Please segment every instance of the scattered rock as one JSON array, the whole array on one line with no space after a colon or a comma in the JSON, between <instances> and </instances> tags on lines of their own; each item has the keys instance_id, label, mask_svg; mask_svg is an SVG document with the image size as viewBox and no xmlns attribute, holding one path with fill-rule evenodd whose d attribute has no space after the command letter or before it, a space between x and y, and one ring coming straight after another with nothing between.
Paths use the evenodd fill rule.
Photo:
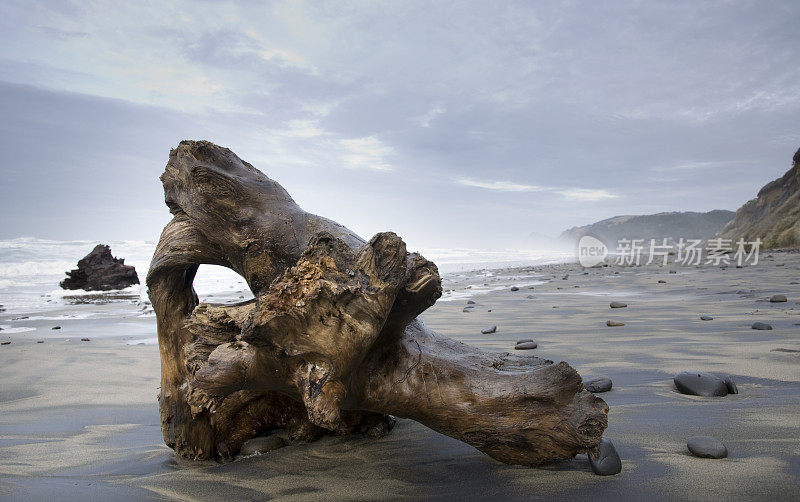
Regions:
<instances>
[{"instance_id":1,"label":"scattered rock","mask_svg":"<svg viewBox=\"0 0 800 502\"><path fill-rule=\"evenodd\" d=\"M510 291L515 292L515 291L519 291L519 288L516 286L512 286L510 289Z\"/></svg>"},{"instance_id":2,"label":"scattered rock","mask_svg":"<svg viewBox=\"0 0 800 502\"><path fill-rule=\"evenodd\" d=\"M497 328L497 326L492 326L481 330L481 333L484 334L491 334L496 332Z\"/></svg>"},{"instance_id":3,"label":"scattered rock","mask_svg":"<svg viewBox=\"0 0 800 502\"><path fill-rule=\"evenodd\" d=\"M462 312L471 312L473 311L473 307L471 306L467 306L462 309Z\"/></svg>"},{"instance_id":4,"label":"scattered rock","mask_svg":"<svg viewBox=\"0 0 800 502\"><path fill-rule=\"evenodd\" d=\"M526 298L529 299L535 299L535 296L533 295L527 295Z\"/></svg>"},{"instance_id":5,"label":"scattered rock","mask_svg":"<svg viewBox=\"0 0 800 502\"><path fill-rule=\"evenodd\" d=\"M771 330L774 328L770 325L762 322L756 322L752 324L751 328L757 330Z\"/></svg>"},{"instance_id":6,"label":"scattered rock","mask_svg":"<svg viewBox=\"0 0 800 502\"><path fill-rule=\"evenodd\" d=\"M658 283L660 284L664 284L668 281L662 280L658 280Z\"/></svg>"},{"instance_id":7,"label":"scattered rock","mask_svg":"<svg viewBox=\"0 0 800 502\"><path fill-rule=\"evenodd\" d=\"M702 458L707 458L720 459L728 456L728 451L725 445L714 437L708 436L697 436L689 438L687 442L687 448L693 455Z\"/></svg>"},{"instance_id":8,"label":"scattered rock","mask_svg":"<svg viewBox=\"0 0 800 502\"><path fill-rule=\"evenodd\" d=\"M682 394L704 396L708 397L717 396L725 396L729 393L727 384L723 379L713 374L697 372L682 372L674 376L673 380L678 391Z\"/></svg>"},{"instance_id":9,"label":"scattered rock","mask_svg":"<svg viewBox=\"0 0 800 502\"><path fill-rule=\"evenodd\" d=\"M612 442L605 439L601 439L597 453L588 455L590 465L593 472L598 475L604 476L617 474L621 472L622 468L621 460Z\"/></svg>"},{"instance_id":10,"label":"scattered rock","mask_svg":"<svg viewBox=\"0 0 800 502\"><path fill-rule=\"evenodd\" d=\"M705 315L701 315L700 318L700 320L706 321L710 321L714 319L712 316Z\"/></svg>"},{"instance_id":11,"label":"scattered rock","mask_svg":"<svg viewBox=\"0 0 800 502\"><path fill-rule=\"evenodd\" d=\"M61 328L61 326L54 326L50 329L53 330L60 330Z\"/></svg>"},{"instance_id":12,"label":"scattered rock","mask_svg":"<svg viewBox=\"0 0 800 502\"><path fill-rule=\"evenodd\" d=\"M568 280L569 276L569 274L567 274L563 276L562 279L563 280Z\"/></svg>"},{"instance_id":13,"label":"scattered rock","mask_svg":"<svg viewBox=\"0 0 800 502\"><path fill-rule=\"evenodd\" d=\"M735 382L731 376L729 374L722 378L726 385L729 394L738 394L738 388Z\"/></svg>"},{"instance_id":14,"label":"scattered rock","mask_svg":"<svg viewBox=\"0 0 800 502\"><path fill-rule=\"evenodd\" d=\"M66 278L59 285L64 289L74 290L76 289L105 291L125 288L135 284L140 284L139 279L134 267L124 264L124 259L114 258L111 253L109 245L98 244L88 255L78 261L78 268L68 272Z\"/></svg>"},{"instance_id":15,"label":"scattered rock","mask_svg":"<svg viewBox=\"0 0 800 502\"><path fill-rule=\"evenodd\" d=\"M771 297L769 301L772 303L780 303L787 302L787 297L784 295L780 294L776 294Z\"/></svg>"},{"instance_id":16,"label":"scattered rock","mask_svg":"<svg viewBox=\"0 0 800 502\"><path fill-rule=\"evenodd\" d=\"M800 353L800 350L796 349L778 348L770 350L774 352L794 353Z\"/></svg>"},{"instance_id":17,"label":"scattered rock","mask_svg":"<svg viewBox=\"0 0 800 502\"><path fill-rule=\"evenodd\" d=\"M614 309L619 308L626 308L627 306L627 304L625 303L614 301L610 303L610 308Z\"/></svg>"},{"instance_id":18,"label":"scattered rock","mask_svg":"<svg viewBox=\"0 0 800 502\"><path fill-rule=\"evenodd\" d=\"M88 342L90 341L90 338L81 338L81 341Z\"/></svg>"},{"instance_id":19,"label":"scattered rock","mask_svg":"<svg viewBox=\"0 0 800 502\"><path fill-rule=\"evenodd\" d=\"M38 340L40 341L35 342L40 344L43 343L45 342L43 340Z\"/></svg>"},{"instance_id":20,"label":"scattered rock","mask_svg":"<svg viewBox=\"0 0 800 502\"><path fill-rule=\"evenodd\" d=\"M12 343L9 341L5 341L7 342L1 342L0 345L8 345Z\"/></svg>"},{"instance_id":21,"label":"scattered rock","mask_svg":"<svg viewBox=\"0 0 800 502\"><path fill-rule=\"evenodd\" d=\"M243 444L240 450L240 455L245 456L257 455L261 454L284 447L286 444L285 440L281 437L277 435L271 435L267 436L254 438L247 441Z\"/></svg>"},{"instance_id":22,"label":"scattered rock","mask_svg":"<svg viewBox=\"0 0 800 502\"><path fill-rule=\"evenodd\" d=\"M671 270L670 269L669 274L677 274L677 271L675 270Z\"/></svg>"},{"instance_id":23,"label":"scattered rock","mask_svg":"<svg viewBox=\"0 0 800 502\"><path fill-rule=\"evenodd\" d=\"M466 303L468 304L466 305L475 305L476 303L476 302L472 300L468 300Z\"/></svg>"},{"instance_id":24,"label":"scattered rock","mask_svg":"<svg viewBox=\"0 0 800 502\"><path fill-rule=\"evenodd\" d=\"M528 350L535 349L539 346L536 342L532 341L525 341L523 342L519 342L514 346L515 350Z\"/></svg>"},{"instance_id":25,"label":"scattered rock","mask_svg":"<svg viewBox=\"0 0 800 502\"><path fill-rule=\"evenodd\" d=\"M584 388L590 392L599 393L606 392L612 390L612 380L608 378L604 377L600 377L587 381L589 382L584 382Z\"/></svg>"},{"instance_id":26,"label":"scattered rock","mask_svg":"<svg viewBox=\"0 0 800 502\"><path fill-rule=\"evenodd\" d=\"M606 326L611 327L618 327L625 326L625 324L621 322L617 321L609 320L606 322Z\"/></svg>"}]
</instances>

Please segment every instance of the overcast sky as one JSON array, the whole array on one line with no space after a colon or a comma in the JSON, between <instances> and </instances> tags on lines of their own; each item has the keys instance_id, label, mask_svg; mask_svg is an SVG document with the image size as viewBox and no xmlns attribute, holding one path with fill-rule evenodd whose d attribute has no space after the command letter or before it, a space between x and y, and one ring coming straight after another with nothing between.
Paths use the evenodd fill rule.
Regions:
<instances>
[{"instance_id":1,"label":"overcast sky","mask_svg":"<svg viewBox=\"0 0 800 502\"><path fill-rule=\"evenodd\" d=\"M566 228L616 215L681 210L735 209L788 169L800 138L800 2L529 2L273 2L172 2L37 2L4 0L0 6L0 176L0 238L27 236L61 239L155 239L169 217L159 179L171 148L183 139L206 139L228 147L284 186L304 209L336 219L366 237L383 230L395 230L414 248L496 248L520 245L531 231L554 236Z\"/></svg>"}]
</instances>

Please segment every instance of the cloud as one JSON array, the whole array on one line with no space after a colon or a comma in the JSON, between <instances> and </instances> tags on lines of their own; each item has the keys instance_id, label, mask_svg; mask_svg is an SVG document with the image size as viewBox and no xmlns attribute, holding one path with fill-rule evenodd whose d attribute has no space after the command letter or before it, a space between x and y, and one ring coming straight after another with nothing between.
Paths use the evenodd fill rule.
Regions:
<instances>
[{"instance_id":1,"label":"cloud","mask_svg":"<svg viewBox=\"0 0 800 502\"><path fill-rule=\"evenodd\" d=\"M360 138L339 140L339 144L345 148L345 153L342 158L346 166L357 169L362 169L364 168L379 171L391 171L392 167L386 158L390 156L395 152L392 148L387 146L374 136Z\"/></svg>"},{"instance_id":2,"label":"cloud","mask_svg":"<svg viewBox=\"0 0 800 502\"><path fill-rule=\"evenodd\" d=\"M545 190L545 188L536 186L503 181L483 182L464 178L457 181L459 184L467 186L499 191L512 192L537 192Z\"/></svg>"},{"instance_id":3,"label":"cloud","mask_svg":"<svg viewBox=\"0 0 800 502\"><path fill-rule=\"evenodd\" d=\"M473 187L491 190L507 192L537 192L554 193L566 198L582 201L597 201L616 198L619 196L602 189L585 189L579 188L561 189L516 183L505 181L495 181L489 182L463 178L456 181L458 184Z\"/></svg>"},{"instance_id":4,"label":"cloud","mask_svg":"<svg viewBox=\"0 0 800 502\"><path fill-rule=\"evenodd\" d=\"M599 201L601 200L618 198L618 195L610 193L605 190L599 189L567 189L565 190L558 190L557 193L569 199L572 199L580 201Z\"/></svg>"},{"instance_id":5,"label":"cloud","mask_svg":"<svg viewBox=\"0 0 800 502\"><path fill-rule=\"evenodd\" d=\"M432 108L429 111L419 118L419 124L423 127L428 128L431 126L431 122L437 117L445 113L446 109L441 105L437 105Z\"/></svg>"}]
</instances>

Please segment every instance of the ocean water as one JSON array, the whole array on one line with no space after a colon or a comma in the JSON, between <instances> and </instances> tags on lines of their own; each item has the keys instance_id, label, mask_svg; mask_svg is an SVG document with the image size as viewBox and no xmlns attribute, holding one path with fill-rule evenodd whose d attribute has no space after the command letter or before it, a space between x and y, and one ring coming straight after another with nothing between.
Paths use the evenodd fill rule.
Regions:
<instances>
[{"instance_id":1,"label":"ocean water","mask_svg":"<svg viewBox=\"0 0 800 502\"><path fill-rule=\"evenodd\" d=\"M0 303L6 311L0 314L7 319L11 316L26 314L30 319L53 320L63 319L65 315L75 318L120 315L152 316L152 310L147 308L148 300L145 286L141 284L123 290L107 292L66 291L59 288L59 282L65 278L65 272L76 267L77 261L91 251L99 241L78 240L72 241L59 241L25 237L0 241ZM462 248L444 249L432 248L417 250L427 258L435 262L443 275L462 273L466 271L564 262L575 259L570 252L512 250L491 251ZM233 271L218 266L202 265L194 282L195 289L202 300L225 303L250 299L252 295L243 279ZM135 267L141 282L144 282L156 241L107 241L114 256L124 258L126 263ZM11 333L15 326L3 325L4 333ZM113 304L115 309L106 309L101 306ZM464 295L451 295L454 300ZM131 307L120 310L120 306Z\"/></svg>"}]
</instances>

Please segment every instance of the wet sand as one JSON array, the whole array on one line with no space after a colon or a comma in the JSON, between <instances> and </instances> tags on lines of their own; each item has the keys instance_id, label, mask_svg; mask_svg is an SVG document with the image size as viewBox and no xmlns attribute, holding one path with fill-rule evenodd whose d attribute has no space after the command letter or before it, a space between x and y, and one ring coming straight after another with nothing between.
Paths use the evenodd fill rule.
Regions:
<instances>
[{"instance_id":1,"label":"wet sand","mask_svg":"<svg viewBox=\"0 0 800 502\"><path fill-rule=\"evenodd\" d=\"M0 340L13 342L0 348L0 498L17 500L156 499L200 500L289 498L298 500L451 499L619 499L680 500L757 499L786 500L796 498L800 484L800 351L800 327L800 284L800 254L776 253L754 267L656 267L583 269L576 264L446 275L443 288L453 290L422 316L425 323L442 334L498 352L512 351L517 338L534 338L540 347L528 353L556 361L566 360L585 377L606 376L613 380L613 391L601 394L611 407L606 437L614 442L624 462L621 475L600 478L591 472L585 456L540 470L499 464L471 447L404 419L386 438L328 437L313 443L296 442L273 452L228 463L191 462L176 458L162 442L156 400L159 375L158 347L125 343L155 336L155 319L135 317L25 321L36 331L0 334ZM716 399L677 394L671 376L685 369L733 374L740 393ZM696 459L686 451L686 440L693 435L712 435L726 443L731 456L722 460ZM13 325L20 312L3 312L0 324ZM771 323L773 331L751 330L754 321ZM769 303L772 294L786 294L788 303ZM627 309L609 309L613 300L628 303ZM476 302L473 312L462 312L468 298ZM624 327L606 327L607 319L625 322ZM497 325L497 333L482 335L481 328ZM712 315L713 321L700 321L700 315Z\"/></svg>"}]
</instances>

